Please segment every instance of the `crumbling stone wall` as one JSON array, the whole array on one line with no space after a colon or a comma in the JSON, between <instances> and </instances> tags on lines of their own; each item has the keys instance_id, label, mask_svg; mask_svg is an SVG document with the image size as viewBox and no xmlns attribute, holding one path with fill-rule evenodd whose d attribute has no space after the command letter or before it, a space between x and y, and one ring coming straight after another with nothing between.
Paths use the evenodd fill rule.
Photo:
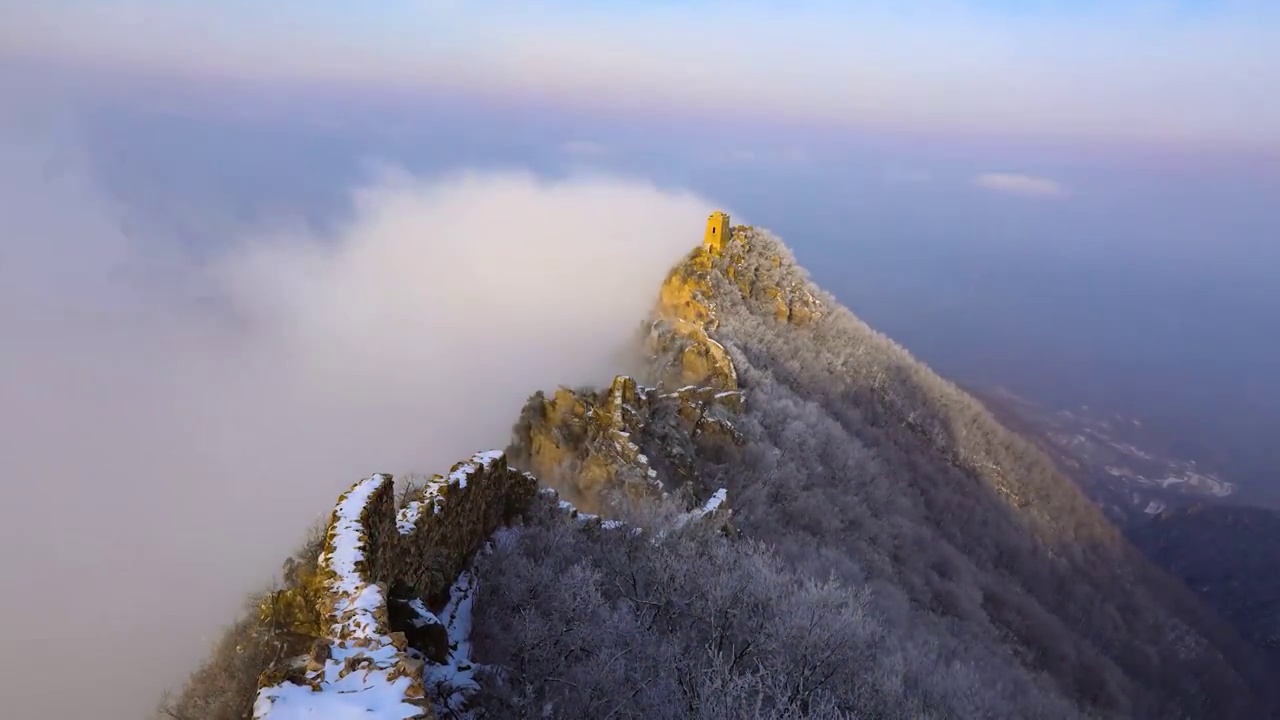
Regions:
<instances>
[{"instance_id":1,"label":"crumbling stone wall","mask_svg":"<svg viewBox=\"0 0 1280 720\"><path fill-rule=\"evenodd\" d=\"M416 608L415 620L443 604L455 579L498 526L524 510L537 494L535 477L510 468L502 451L477 454L421 488L398 510L392 476L380 473L360 481L339 499L329 524L317 574L321 588L317 605L324 624L310 651L282 673L263 677L253 715L259 720L300 716L324 717L350 711L352 702L367 704L365 710L399 718L434 718L423 682L424 662L409 654L410 638L435 637L421 631L422 622L405 622L396 605L406 604ZM420 647L429 658L439 653Z\"/></svg>"},{"instance_id":2,"label":"crumbling stone wall","mask_svg":"<svg viewBox=\"0 0 1280 720\"><path fill-rule=\"evenodd\" d=\"M455 465L447 476L433 480L417 492L395 518L401 540L388 544L397 555L388 573L377 577L382 582L398 581L413 595L421 598L432 608L445 601L450 586L475 553L499 526L524 510L537 491L537 482L534 476L509 468L505 454L498 450L473 456L472 460Z\"/></svg>"}]
</instances>

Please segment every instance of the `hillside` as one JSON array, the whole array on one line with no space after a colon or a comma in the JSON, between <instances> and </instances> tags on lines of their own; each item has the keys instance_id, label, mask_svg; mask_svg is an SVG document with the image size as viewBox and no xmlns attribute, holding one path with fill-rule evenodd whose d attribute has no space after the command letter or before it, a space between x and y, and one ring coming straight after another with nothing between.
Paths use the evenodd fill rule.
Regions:
<instances>
[{"instance_id":1,"label":"hillside","mask_svg":"<svg viewBox=\"0 0 1280 720\"><path fill-rule=\"evenodd\" d=\"M1235 486L1193 461L1179 458L1159 436L1149 432L1139 420L1084 409L1055 411L1001 389L977 393L1003 422L1037 442L1119 526L1129 540L1154 564L1180 580L1237 629L1241 636L1280 665L1280 584L1273 579L1276 559L1280 557L1280 514L1275 509L1242 506L1235 501Z\"/></svg>"},{"instance_id":2,"label":"hillside","mask_svg":"<svg viewBox=\"0 0 1280 720\"><path fill-rule=\"evenodd\" d=\"M1203 503L1163 511L1144 523L1134 525L1129 532L1133 542L1156 564L1182 580L1225 618L1235 625L1243 637L1270 655L1275 665L1280 666L1280 579L1275 571L1280 554L1280 512L1267 509Z\"/></svg>"},{"instance_id":3,"label":"hillside","mask_svg":"<svg viewBox=\"0 0 1280 720\"><path fill-rule=\"evenodd\" d=\"M1035 442L1058 463L1117 524L1140 523L1165 509L1202 501L1216 501L1234 497L1238 488L1213 470L1201 467L1197 462L1178 456L1168 439L1152 432L1139 420L1086 407L1054 410L1002 388L969 390L994 413L998 420Z\"/></svg>"},{"instance_id":4,"label":"hillside","mask_svg":"<svg viewBox=\"0 0 1280 720\"><path fill-rule=\"evenodd\" d=\"M608 387L536 391L518 417L507 451L482 454L396 499L388 476L370 476L341 499L325 533L290 561L284 585L259 600L257 614L241 621L168 711L184 719L253 715L264 720L306 716L423 717L1016 717L1258 718L1276 708L1257 654L1179 583L1149 565L1042 451L1001 426L982 405L870 328L810 282L781 243L765 231L741 226L709 238L674 268L636 342L650 358L646 374L618 378Z\"/></svg>"}]
</instances>

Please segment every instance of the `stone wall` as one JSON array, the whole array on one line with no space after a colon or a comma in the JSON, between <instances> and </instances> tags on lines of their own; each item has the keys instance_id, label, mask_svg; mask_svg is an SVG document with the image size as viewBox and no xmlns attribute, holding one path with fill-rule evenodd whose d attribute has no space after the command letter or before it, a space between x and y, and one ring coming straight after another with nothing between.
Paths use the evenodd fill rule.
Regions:
<instances>
[{"instance_id":1,"label":"stone wall","mask_svg":"<svg viewBox=\"0 0 1280 720\"><path fill-rule=\"evenodd\" d=\"M449 593L473 556L501 524L525 509L538 491L534 476L508 468L504 453L495 451L478 454L418 489L401 509L397 509L392 476L380 473L360 481L339 499L331 518L318 568L322 586L317 609L325 624L308 655L301 657L282 674L265 677L253 711L257 720L290 720L296 717L333 717L355 712L375 713L378 718L432 718L431 701L424 680L425 663L410 652L411 646L430 659L448 663L450 648L444 624L432 612L457 601Z\"/></svg>"}]
</instances>

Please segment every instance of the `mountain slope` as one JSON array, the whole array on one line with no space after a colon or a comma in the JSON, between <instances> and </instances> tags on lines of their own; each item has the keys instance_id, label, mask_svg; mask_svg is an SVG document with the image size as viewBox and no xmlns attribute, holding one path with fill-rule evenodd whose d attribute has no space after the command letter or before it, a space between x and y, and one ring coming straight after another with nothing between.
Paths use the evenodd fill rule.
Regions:
<instances>
[{"instance_id":1,"label":"mountain slope","mask_svg":"<svg viewBox=\"0 0 1280 720\"><path fill-rule=\"evenodd\" d=\"M1280 580L1275 571L1280 558L1280 512L1267 509L1203 503L1165 510L1146 522L1133 525L1130 531L1131 540L1156 564L1182 580L1235 626L1246 639L1265 652L1280 666Z\"/></svg>"},{"instance_id":2,"label":"mountain slope","mask_svg":"<svg viewBox=\"0 0 1280 720\"><path fill-rule=\"evenodd\" d=\"M750 445L785 436L789 415L829 429L830 441L814 446L792 470L794 501L839 510L825 513L833 523L819 532L807 513L777 513L775 501L743 506L740 515L759 518L757 525L783 543L798 544L803 536L853 553L870 575L896 579L911 599L1010 639L1025 665L1049 672L1060 686L1087 705L1128 715L1172 717L1177 710L1250 713L1249 704L1235 702L1246 684L1228 659L1242 656L1231 634L1198 607L1189 595L1147 566L1097 510L1038 450L998 425L982 406L821 294L830 312L811 325L782 324L728 290L727 273L715 276L723 339L735 351L740 376L755 410L741 427ZM804 286L803 276L779 243L762 233L746 231L742 240L752 248L734 261L751 266L765 286ZM756 487L779 486L780 463L771 482ZM812 481L825 476L837 481L821 486Z\"/></svg>"},{"instance_id":3,"label":"mountain slope","mask_svg":"<svg viewBox=\"0 0 1280 720\"><path fill-rule=\"evenodd\" d=\"M384 475L362 481L339 505L325 542L301 555L285 585L261 604L263 621L236 638L262 660L257 717L280 719L300 696L311 710L362 701L340 690L368 662L395 685L396 716L579 717L1243 718L1267 717L1276 707L1254 651L1182 586L1147 563L1041 451L997 423L982 405L861 322L810 282L782 244L766 232L737 226L729 239L698 247L673 269L637 342L650 355L647 372L618 378L607 388L536 392L519 415L506 453L489 453L408 495L395 510ZM219 684L218 694L241 707L250 698L243 682ZM180 708L216 707L194 680ZM333 546L363 553L335 574ZM353 599L368 594L360 624L349 628ZM347 507L362 487L378 507ZM346 644L351 636L373 649L353 652ZM236 717L202 710L181 717ZM610 519L581 514L569 502ZM529 493L535 475L544 492Z\"/></svg>"},{"instance_id":4,"label":"mountain slope","mask_svg":"<svg viewBox=\"0 0 1280 720\"><path fill-rule=\"evenodd\" d=\"M698 491L725 486L742 532L771 544L788 564L821 578L832 573L847 585L880 587L877 609L907 625L929 628L930 657L918 661L922 675L961 662L982 678L991 707L1016 706L1045 682L1088 712L1125 717L1252 717L1260 711L1258 665L1233 632L1172 580L1151 568L1041 451L999 425L980 404L861 322L807 280L780 242L761 231L740 227L722 252L699 247L674 272L664 288L655 327L679 335L680 325L695 325L728 354L747 402L732 424L743 440L740 455L693 458ZM655 382L686 366L687 349L656 344Z\"/></svg>"}]
</instances>

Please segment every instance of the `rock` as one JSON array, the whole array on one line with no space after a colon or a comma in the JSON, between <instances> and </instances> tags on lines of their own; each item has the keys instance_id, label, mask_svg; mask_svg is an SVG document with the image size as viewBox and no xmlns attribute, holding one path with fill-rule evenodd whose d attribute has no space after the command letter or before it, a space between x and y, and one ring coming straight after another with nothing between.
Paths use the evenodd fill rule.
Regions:
<instances>
[{"instance_id":1,"label":"rock","mask_svg":"<svg viewBox=\"0 0 1280 720\"><path fill-rule=\"evenodd\" d=\"M306 668L307 674L314 674L322 672L326 663L330 660L332 653L329 642L325 639L317 638L313 643L310 653L309 652Z\"/></svg>"}]
</instances>

